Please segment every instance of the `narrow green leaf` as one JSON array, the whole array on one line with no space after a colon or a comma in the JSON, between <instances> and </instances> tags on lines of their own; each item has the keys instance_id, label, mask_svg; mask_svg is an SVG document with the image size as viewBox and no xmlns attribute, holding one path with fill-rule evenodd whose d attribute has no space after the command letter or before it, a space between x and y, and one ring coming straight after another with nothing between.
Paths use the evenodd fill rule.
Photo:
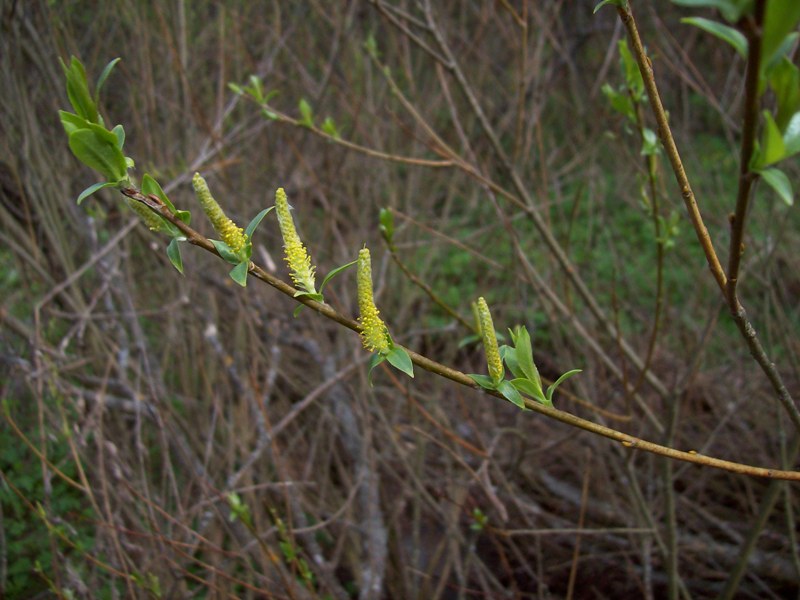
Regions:
<instances>
[{"instance_id":1,"label":"narrow green leaf","mask_svg":"<svg viewBox=\"0 0 800 600\"><path fill-rule=\"evenodd\" d=\"M113 187L117 185L116 182L100 182L92 185L87 188L78 196L77 200L77 204L80 205L83 201L85 199L95 193L101 189L108 187Z\"/></svg>"},{"instance_id":2,"label":"narrow green leaf","mask_svg":"<svg viewBox=\"0 0 800 600\"><path fill-rule=\"evenodd\" d=\"M240 262L233 270L232 268L229 274L232 280L241 286L246 287L247 276L248 272L249 265L249 261Z\"/></svg>"},{"instance_id":3,"label":"narrow green leaf","mask_svg":"<svg viewBox=\"0 0 800 600\"><path fill-rule=\"evenodd\" d=\"M655 132L651 129L646 127L642 129L642 137L643 141L641 155L645 156L649 156L658 154L660 150L659 141Z\"/></svg>"},{"instance_id":4,"label":"narrow green leaf","mask_svg":"<svg viewBox=\"0 0 800 600\"><path fill-rule=\"evenodd\" d=\"M761 64L765 65L772 61L776 52L780 52L784 46L784 41L788 35L795 30L800 19L800 2L796 0L771 0L767 3L762 30Z\"/></svg>"},{"instance_id":5,"label":"narrow green leaf","mask_svg":"<svg viewBox=\"0 0 800 600\"><path fill-rule=\"evenodd\" d=\"M497 389L506 399L522 409L526 409L524 400L515 387L508 381L501 381L497 387Z\"/></svg>"},{"instance_id":6,"label":"narrow green leaf","mask_svg":"<svg viewBox=\"0 0 800 600\"><path fill-rule=\"evenodd\" d=\"M510 383L522 393L530 396L540 402L544 402L545 397L540 385L536 385L536 383L528 379L522 378L514 378Z\"/></svg>"},{"instance_id":7,"label":"narrow green leaf","mask_svg":"<svg viewBox=\"0 0 800 600\"><path fill-rule=\"evenodd\" d=\"M546 395L547 400L552 404L552 398L555 391L560 384L567 379L572 376L581 372L581 369L573 369L561 375L552 385L547 388Z\"/></svg>"},{"instance_id":8,"label":"narrow green leaf","mask_svg":"<svg viewBox=\"0 0 800 600\"><path fill-rule=\"evenodd\" d=\"M459 341L457 347L459 349L475 343L481 340L481 336L474 334L466 336Z\"/></svg>"},{"instance_id":9,"label":"narrow green leaf","mask_svg":"<svg viewBox=\"0 0 800 600\"><path fill-rule=\"evenodd\" d=\"M774 91L776 97L777 109L775 120L780 131L784 132L793 116L800 110L800 69L795 65L787 57L783 57L769 72L769 83Z\"/></svg>"},{"instance_id":10,"label":"narrow green leaf","mask_svg":"<svg viewBox=\"0 0 800 600\"><path fill-rule=\"evenodd\" d=\"M177 239L173 238L170 242L167 247L167 255L171 263L174 267L179 273L183 274L183 267L182 260L179 243Z\"/></svg>"},{"instance_id":11,"label":"narrow green leaf","mask_svg":"<svg viewBox=\"0 0 800 600\"><path fill-rule=\"evenodd\" d=\"M378 353L374 353L371 357L368 368L368 382L371 387L372 385L372 381L371 379L373 370L380 364L386 360L386 357Z\"/></svg>"},{"instance_id":12,"label":"narrow green leaf","mask_svg":"<svg viewBox=\"0 0 800 600\"><path fill-rule=\"evenodd\" d=\"M624 38L618 42L618 48L620 55L621 65L625 78L626 85L633 95L635 100L639 101L644 97L645 91L643 79L637 63L630 51L626 39Z\"/></svg>"},{"instance_id":13,"label":"narrow green leaf","mask_svg":"<svg viewBox=\"0 0 800 600\"><path fill-rule=\"evenodd\" d=\"M610 84L607 83L602 86L601 90L608 100L613 110L621 114L634 123L636 119L635 111L630 96L626 93L619 92L613 88Z\"/></svg>"},{"instance_id":14,"label":"narrow green leaf","mask_svg":"<svg viewBox=\"0 0 800 600\"><path fill-rule=\"evenodd\" d=\"M87 166L102 174L106 180L116 182L126 177L127 169L127 164L124 156L117 145L118 139L116 135L95 124L90 124L90 128L77 130L69 135L69 146L76 157Z\"/></svg>"},{"instance_id":15,"label":"narrow green leaf","mask_svg":"<svg viewBox=\"0 0 800 600\"><path fill-rule=\"evenodd\" d=\"M117 146L121 151L124 145L125 137L125 132L123 127L120 123L112 129L112 133L114 133L117 139Z\"/></svg>"},{"instance_id":16,"label":"narrow green leaf","mask_svg":"<svg viewBox=\"0 0 800 600\"><path fill-rule=\"evenodd\" d=\"M239 85L235 83L231 82L228 83L228 88L234 93L238 95L242 95L244 93L242 87Z\"/></svg>"},{"instance_id":17,"label":"narrow green leaf","mask_svg":"<svg viewBox=\"0 0 800 600\"><path fill-rule=\"evenodd\" d=\"M158 182L149 174L145 173L142 180L142 192L147 195L154 195L167 205L170 211L174 214L178 212L173 204L167 196ZM181 211L188 214L188 211ZM189 221L187 220L183 222L189 223Z\"/></svg>"},{"instance_id":18,"label":"narrow green leaf","mask_svg":"<svg viewBox=\"0 0 800 600\"><path fill-rule=\"evenodd\" d=\"M392 210L387 208L382 208L379 213L379 230L387 243L391 247L393 242L394 228L394 216Z\"/></svg>"},{"instance_id":19,"label":"narrow green leaf","mask_svg":"<svg viewBox=\"0 0 800 600\"><path fill-rule=\"evenodd\" d=\"M482 388L489 390L495 390L497 387L493 380L489 376L480 374L467 374L472 380Z\"/></svg>"},{"instance_id":20,"label":"narrow green leaf","mask_svg":"<svg viewBox=\"0 0 800 600\"><path fill-rule=\"evenodd\" d=\"M752 3L745 0L740 0L736 1L732 0L672 0L674 4L684 6L696 8L716 8L729 23L736 23L742 16L746 12L752 10Z\"/></svg>"},{"instance_id":21,"label":"narrow green leaf","mask_svg":"<svg viewBox=\"0 0 800 600\"><path fill-rule=\"evenodd\" d=\"M293 318L296 318L305 306L304 304L300 303L293 311Z\"/></svg>"},{"instance_id":22,"label":"narrow green leaf","mask_svg":"<svg viewBox=\"0 0 800 600\"><path fill-rule=\"evenodd\" d=\"M95 88L94 101L99 104L99 95L102 88L106 80L115 66L121 59L119 57L114 59L113 59L105 66L98 79Z\"/></svg>"},{"instance_id":23,"label":"narrow green leaf","mask_svg":"<svg viewBox=\"0 0 800 600\"><path fill-rule=\"evenodd\" d=\"M783 159L786 155L786 149L784 144L783 137L770 112L764 110L763 115L765 120L765 124L760 149L760 153L757 159L756 167L760 169Z\"/></svg>"},{"instance_id":24,"label":"narrow green leaf","mask_svg":"<svg viewBox=\"0 0 800 600\"><path fill-rule=\"evenodd\" d=\"M785 153L783 158L788 158L800 152L800 111L797 111L789 120L783 133L783 140Z\"/></svg>"},{"instance_id":25,"label":"narrow green leaf","mask_svg":"<svg viewBox=\"0 0 800 600\"><path fill-rule=\"evenodd\" d=\"M78 115L61 110L59 110L59 116L63 127L68 136L75 131L82 129L88 129L89 125L88 121Z\"/></svg>"},{"instance_id":26,"label":"narrow green leaf","mask_svg":"<svg viewBox=\"0 0 800 600\"><path fill-rule=\"evenodd\" d=\"M239 265L241 262L237 254L232 251L228 245L221 241L212 239L211 242L221 257L227 262L233 264Z\"/></svg>"},{"instance_id":27,"label":"narrow green leaf","mask_svg":"<svg viewBox=\"0 0 800 600\"><path fill-rule=\"evenodd\" d=\"M324 299L323 295L319 293L304 291L296 291L293 295L294 298L302 297L306 297L310 299L321 303Z\"/></svg>"},{"instance_id":28,"label":"narrow green leaf","mask_svg":"<svg viewBox=\"0 0 800 600\"><path fill-rule=\"evenodd\" d=\"M516 378L525 378L527 377L520 367L517 357L517 353L516 349L507 345L504 345L499 348L501 357L501 359L505 362L509 369Z\"/></svg>"},{"instance_id":29,"label":"narrow green leaf","mask_svg":"<svg viewBox=\"0 0 800 600\"><path fill-rule=\"evenodd\" d=\"M743 34L734 28L712 20L700 17L690 17L681 19L682 23L695 26L706 32L711 34L731 45L736 51L741 56L746 58L748 50L747 40Z\"/></svg>"},{"instance_id":30,"label":"narrow green leaf","mask_svg":"<svg viewBox=\"0 0 800 600\"><path fill-rule=\"evenodd\" d=\"M253 218L247 226L245 230L245 234L248 238L252 238L253 233L262 220L274 207L274 206L261 210L254 218Z\"/></svg>"},{"instance_id":31,"label":"narrow green leaf","mask_svg":"<svg viewBox=\"0 0 800 600\"><path fill-rule=\"evenodd\" d=\"M96 105L89 91L85 70L83 65L76 57L72 56L69 67L61 60L61 64L65 74L67 93L70 102L76 114L91 123L96 124L100 121Z\"/></svg>"},{"instance_id":32,"label":"narrow green leaf","mask_svg":"<svg viewBox=\"0 0 800 600\"><path fill-rule=\"evenodd\" d=\"M249 77L250 85L248 89L254 99L259 103L264 103L263 85L260 77L256 75L252 75Z\"/></svg>"},{"instance_id":33,"label":"narrow green leaf","mask_svg":"<svg viewBox=\"0 0 800 600\"><path fill-rule=\"evenodd\" d=\"M175 215L182 221L189 226L191 219L191 215L190 211L182 210L175 210Z\"/></svg>"},{"instance_id":34,"label":"narrow green leaf","mask_svg":"<svg viewBox=\"0 0 800 600\"><path fill-rule=\"evenodd\" d=\"M340 135L334 121L331 117L326 117L323 123L321 128L323 132L327 134L336 139L340 139Z\"/></svg>"},{"instance_id":35,"label":"narrow green leaf","mask_svg":"<svg viewBox=\"0 0 800 600\"><path fill-rule=\"evenodd\" d=\"M358 260L356 260L336 268L329 272L323 280L319 290L321 293L327 283L336 276L348 268L352 266L357 264Z\"/></svg>"},{"instance_id":36,"label":"narrow green leaf","mask_svg":"<svg viewBox=\"0 0 800 600\"><path fill-rule=\"evenodd\" d=\"M301 99L298 106L301 114L300 124L307 127L313 127L313 112L309 103L305 99Z\"/></svg>"},{"instance_id":37,"label":"narrow green leaf","mask_svg":"<svg viewBox=\"0 0 800 600\"><path fill-rule=\"evenodd\" d=\"M393 345L388 353L385 355L388 362L397 369L406 374L410 377L414 379L413 364L407 351L402 347L397 345Z\"/></svg>"},{"instance_id":38,"label":"narrow green leaf","mask_svg":"<svg viewBox=\"0 0 800 600\"><path fill-rule=\"evenodd\" d=\"M768 185L772 188L785 203L790 206L793 205L793 191L791 182L786 174L782 171L776 168L771 168L757 171Z\"/></svg>"},{"instance_id":39,"label":"narrow green leaf","mask_svg":"<svg viewBox=\"0 0 800 600\"><path fill-rule=\"evenodd\" d=\"M627 0L603 0L595 6L593 10L593 14L598 13L599 9L606 5L612 5L622 7L627 7Z\"/></svg>"}]
</instances>

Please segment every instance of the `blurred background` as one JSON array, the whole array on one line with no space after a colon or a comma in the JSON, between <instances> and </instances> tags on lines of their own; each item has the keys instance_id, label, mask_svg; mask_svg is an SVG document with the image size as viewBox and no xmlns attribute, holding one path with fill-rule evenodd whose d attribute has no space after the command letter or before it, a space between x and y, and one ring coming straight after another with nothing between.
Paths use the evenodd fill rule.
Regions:
<instances>
[{"instance_id":1,"label":"blurred background","mask_svg":"<svg viewBox=\"0 0 800 600\"><path fill-rule=\"evenodd\" d=\"M787 448L795 434L727 313L687 218L665 157L644 157L638 129L613 109L602 87L624 85L617 47L625 32L611 7L592 15L593 2L242 1L106 2L2 0L0 4L0 380L4 418L0 420L0 595L10 598L662 598L675 589L681 597L797 598L800 564L796 535L797 487L662 459L573 428L417 369L413 380L381 365L367 384L367 354L356 335L307 309L293 319L294 302L253 278L244 289L227 278L228 265L198 248L183 246L184 276L174 271L165 254L167 240L147 230L115 191L104 190L77 206L74 199L97 178L71 155L56 111L69 108L58 58L80 57L92 83L111 58L121 58L100 96L106 123L123 123L136 178L150 172L205 236L214 234L192 196L191 175L201 171L228 215L243 226L285 187L298 229L322 275L371 247L377 304L397 342L466 373L485 373L484 353L471 337L471 301L486 297L499 333L522 323L532 332L535 361L550 382L571 367L584 369L556 393L555 407L649 440L755 466L798 468ZM690 179L721 258L727 257L728 216L735 204L744 61L719 41L679 21L690 12L666 2L637 0L633 5ZM798 213L758 187L748 225L740 294L768 353L796 396L800 389ZM265 112L227 86L246 82L259 75L276 111L300 120L299 101L309 104L317 127L329 116L351 148ZM253 260L288 282L275 215L268 215L255 237ZM355 273L347 270L326 288L326 300L345 315L356 316ZM377 227L380 208L392 209L394 259ZM656 128L645 104L640 105L645 125ZM375 61L364 47L371 37L378 48ZM797 181L797 161L784 169Z\"/></svg>"}]
</instances>

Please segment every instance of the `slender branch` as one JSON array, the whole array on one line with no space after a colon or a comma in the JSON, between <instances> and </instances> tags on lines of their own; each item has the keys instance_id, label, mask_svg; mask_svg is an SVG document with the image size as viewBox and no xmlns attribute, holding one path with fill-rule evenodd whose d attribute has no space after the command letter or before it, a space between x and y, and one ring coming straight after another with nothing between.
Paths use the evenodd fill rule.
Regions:
<instances>
[{"instance_id":1,"label":"slender branch","mask_svg":"<svg viewBox=\"0 0 800 600\"><path fill-rule=\"evenodd\" d=\"M745 96L743 112L743 123L739 170L739 179L735 212L731 219L731 233L727 279L727 297L729 306L734 310L739 304L737 291L738 277L743 249L743 239L746 214L756 176L750 169L750 163L754 152L758 114L759 84L759 73L761 54L761 31L766 1L760 0L756 2L754 17L745 21L745 31L748 41L748 51L745 81Z\"/></svg>"},{"instance_id":2,"label":"slender branch","mask_svg":"<svg viewBox=\"0 0 800 600\"><path fill-rule=\"evenodd\" d=\"M715 250L709 233L705 225L685 170L668 122L668 118L657 88L650 59L646 55L634 18L629 6L617 7L621 20L627 31L633 47L633 52L643 78L650 104L658 125L658 135L664 147L674 173L691 221L699 242L704 252L710 269L719 287L724 292L727 279Z\"/></svg>"},{"instance_id":3,"label":"slender branch","mask_svg":"<svg viewBox=\"0 0 800 600\"><path fill-rule=\"evenodd\" d=\"M768 357L742 304L737 300L735 281L729 288L727 276L723 271L709 234L704 224L669 126L668 119L659 95L651 63L645 52L629 4L618 8L618 12L631 40L635 56L647 90L652 109L658 123L659 136L667 153L700 244L704 251L710 268L717 283L726 299L733 318L753 357L767 377L777 394L778 398L796 429L800 432L800 412L775 365ZM743 228L751 181L746 187L746 193L740 192L742 214L740 218L735 217L734 229ZM730 271L731 275L738 276L738 258L735 269ZM741 250L741 240L735 248ZM732 246L731 255L737 254ZM737 200L737 214L740 207ZM743 157L746 150L743 146Z\"/></svg>"},{"instance_id":4,"label":"slender branch","mask_svg":"<svg viewBox=\"0 0 800 600\"><path fill-rule=\"evenodd\" d=\"M641 450L670 458L752 476L796 481L800 481L800 471L790 471L758 467L702 455L692 451L685 452L644 440L614 429L597 424L560 410L540 404L532 399L525 398L526 408L568 425L617 441L627 448ZM360 333L362 328L357 321L338 312L330 305L312 300L305 296L295 297L296 289L263 269L251 261L247 272L287 296L351 330ZM141 202L178 228L186 237L188 242L218 256L219 255L211 241L184 223L156 196L143 194L134 188L122 188L121 193L134 200ZM406 348L413 363L425 370L470 388L478 390L478 385L466 374ZM504 400L499 392L482 390L488 394Z\"/></svg>"}]
</instances>

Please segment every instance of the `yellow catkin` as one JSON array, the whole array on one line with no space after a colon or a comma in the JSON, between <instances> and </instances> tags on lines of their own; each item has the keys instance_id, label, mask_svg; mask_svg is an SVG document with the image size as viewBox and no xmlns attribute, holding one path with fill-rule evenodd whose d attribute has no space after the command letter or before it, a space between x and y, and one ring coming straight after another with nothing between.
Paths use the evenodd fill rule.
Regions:
<instances>
[{"instance_id":1,"label":"yellow catkin","mask_svg":"<svg viewBox=\"0 0 800 600\"><path fill-rule=\"evenodd\" d=\"M489 374L491 378L494 382L499 382L503 380L505 374L500 355L494 327L490 311L484 297L479 297L477 304L478 312L480 323L480 328L486 356Z\"/></svg>"},{"instance_id":2,"label":"yellow catkin","mask_svg":"<svg viewBox=\"0 0 800 600\"><path fill-rule=\"evenodd\" d=\"M364 248L359 251L357 266L357 293L362 329L361 337L364 347L369 350L384 354L390 350L387 327L380 317L373 296L370 249Z\"/></svg>"},{"instance_id":3,"label":"yellow catkin","mask_svg":"<svg viewBox=\"0 0 800 600\"><path fill-rule=\"evenodd\" d=\"M163 219L156 214L149 208L142 203L127 197L127 204L141 219L144 223L151 231L160 232L167 229L166 225Z\"/></svg>"},{"instance_id":4,"label":"yellow catkin","mask_svg":"<svg viewBox=\"0 0 800 600\"><path fill-rule=\"evenodd\" d=\"M235 223L227 217L220 206L212 196L205 180L199 173L195 173L192 180L193 186L200 205L224 243L235 253L239 252L243 249L247 242L247 238L242 228L237 227Z\"/></svg>"},{"instance_id":5,"label":"yellow catkin","mask_svg":"<svg viewBox=\"0 0 800 600\"><path fill-rule=\"evenodd\" d=\"M311 264L311 260L305 247L298 236L289 208L287 196L283 187L276 190L275 207L282 236L284 242L285 258L290 270L290 276L297 286L307 292L316 293L315 284L315 267Z\"/></svg>"}]
</instances>

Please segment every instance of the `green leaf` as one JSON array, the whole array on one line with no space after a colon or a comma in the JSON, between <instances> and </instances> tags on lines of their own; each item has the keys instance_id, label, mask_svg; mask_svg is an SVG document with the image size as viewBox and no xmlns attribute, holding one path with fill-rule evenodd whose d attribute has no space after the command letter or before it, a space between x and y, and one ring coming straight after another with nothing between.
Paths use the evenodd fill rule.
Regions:
<instances>
[{"instance_id":1,"label":"green leaf","mask_svg":"<svg viewBox=\"0 0 800 600\"><path fill-rule=\"evenodd\" d=\"M112 129L112 133L114 133L117 139L117 146L121 152L123 147L125 139L125 132L123 127L120 123Z\"/></svg>"},{"instance_id":2,"label":"green leaf","mask_svg":"<svg viewBox=\"0 0 800 600\"><path fill-rule=\"evenodd\" d=\"M191 214L187 211L177 211L175 207L165 193L160 185L153 177L146 173L144 174L142 181L142 192L147 195L154 195L160 199L169 209L172 213L177 215L178 212L182 212L189 216ZM186 224L189 224L189 217L185 219L181 218Z\"/></svg>"},{"instance_id":3,"label":"green leaf","mask_svg":"<svg viewBox=\"0 0 800 600\"><path fill-rule=\"evenodd\" d=\"M250 86L248 87L248 91L255 100L259 103L264 103L263 86L260 76L255 75L251 75L249 78Z\"/></svg>"},{"instance_id":4,"label":"green leaf","mask_svg":"<svg viewBox=\"0 0 800 600\"><path fill-rule=\"evenodd\" d=\"M321 128L323 132L327 134L336 139L340 139L340 135L334 121L331 117L326 117L323 123Z\"/></svg>"},{"instance_id":5,"label":"green leaf","mask_svg":"<svg viewBox=\"0 0 800 600\"><path fill-rule=\"evenodd\" d=\"M95 88L95 92L94 97L95 103L99 103L99 95L102 88L106 80L115 66L121 59L119 57L114 59L113 59L105 66L98 79Z\"/></svg>"},{"instance_id":6,"label":"green leaf","mask_svg":"<svg viewBox=\"0 0 800 600\"><path fill-rule=\"evenodd\" d=\"M228 88L234 93L238 95L243 95L244 92L241 86L235 83L231 82L228 83Z\"/></svg>"},{"instance_id":7,"label":"green leaf","mask_svg":"<svg viewBox=\"0 0 800 600\"><path fill-rule=\"evenodd\" d=\"M535 383L541 388L541 378L533 360L531 339L526 327L522 326L517 326L514 331L509 330L516 350L515 355L519 368L527 379Z\"/></svg>"},{"instance_id":8,"label":"green leaf","mask_svg":"<svg viewBox=\"0 0 800 600\"><path fill-rule=\"evenodd\" d=\"M788 158L800 152L800 110L791 117L783 133L783 140L785 151L784 158Z\"/></svg>"},{"instance_id":9,"label":"green leaf","mask_svg":"<svg viewBox=\"0 0 800 600\"><path fill-rule=\"evenodd\" d=\"M793 191L791 182L784 172L776 168L772 168L757 171L768 185L772 188L785 203L790 206L793 205Z\"/></svg>"},{"instance_id":10,"label":"green leaf","mask_svg":"<svg viewBox=\"0 0 800 600\"><path fill-rule=\"evenodd\" d=\"M775 54L785 48L784 41L790 33L794 31L800 21L800 2L796 0L771 0L767 3L762 30L761 61L762 66L769 64L773 59Z\"/></svg>"},{"instance_id":11,"label":"green leaf","mask_svg":"<svg viewBox=\"0 0 800 600\"><path fill-rule=\"evenodd\" d=\"M729 23L736 23L746 13L751 11L753 6L752 0L672 0L674 4L684 6L696 8L716 8Z\"/></svg>"},{"instance_id":12,"label":"green leaf","mask_svg":"<svg viewBox=\"0 0 800 600\"><path fill-rule=\"evenodd\" d=\"M372 355L369 363L368 372L368 382L371 387L372 383L371 379L373 370L380 364L386 360L386 357L378 353Z\"/></svg>"},{"instance_id":13,"label":"green leaf","mask_svg":"<svg viewBox=\"0 0 800 600\"><path fill-rule=\"evenodd\" d=\"M183 274L183 267L181 254L178 240L174 237L170 242L167 247L167 255L171 263L174 267L179 273Z\"/></svg>"},{"instance_id":14,"label":"green leaf","mask_svg":"<svg viewBox=\"0 0 800 600\"><path fill-rule=\"evenodd\" d=\"M229 274L232 280L241 286L246 287L247 276L248 272L249 265L249 261L243 261L231 270Z\"/></svg>"},{"instance_id":15,"label":"green leaf","mask_svg":"<svg viewBox=\"0 0 800 600\"><path fill-rule=\"evenodd\" d=\"M300 303L293 311L293 318L296 318L305 306L304 304Z\"/></svg>"},{"instance_id":16,"label":"green leaf","mask_svg":"<svg viewBox=\"0 0 800 600\"><path fill-rule=\"evenodd\" d=\"M248 238L252 238L252 235L257 227L265 216L274 208L274 206L261 210L254 218L253 218L247 226L245 230L245 234Z\"/></svg>"},{"instance_id":17,"label":"green leaf","mask_svg":"<svg viewBox=\"0 0 800 600\"><path fill-rule=\"evenodd\" d=\"M747 40L743 34L734 28L712 20L700 17L691 17L681 19L681 23L693 25L715 36L731 45L735 49L737 53L746 58L748 50Z\"/></svg>"},{"instance_id":18,"label":"green leaf","mask_svg":"<svg viewBox=\"0 0 800 600\"><path fill-rule=\"evenodd\" d=\"M542 403L546 403L544 393L542 390L541 385L536 385L536 383L528 379L522 378L516 378L510 381L510 382L518 391L531 397Z\"/></svg>"},{"instance_id":19,"label":"green leaf","mask_svg":"<svg viewBox=\"0 0 800 600\"><path fill-rule=\"evenodd\" d=\"M517 357L517 352L515 348L505 345L504 345L499 348L501 358L506 364L514 376L518 378L525 378L527 377L520 367Z\"/></svg>"},{"instance_id":20,"label":"green leaf","mask_svg":"<svg viewBox=\"0 0 800 600\"><path fill-rule=\"evenodd\" d=\"M497 388L496 384L489 376L480 374L467 374L472 380L482 388L489 390L496 390Z\"/></svg>"},{"instance_id":21,"label":"green leaf","mask_svg":"<svg viewBox=\"0 0 800 600\"><path fill-rule=\"evenodd\" d=\"M317 292L297 291L293 294L293 298L306 297L310 299L321 303L324 299L323 295Z\"/></svg>"},{"instance_id":22,"label":"green leaf","mask_svg":"<svg viewBox=\"0 0 800 600\"><path fill-rule=\"evenodd\" d=\"M319 290L321 293L327 283L336 276L348 268L352 266L357 264L357 260L356 260L336 268L328 273L321 283Z\"/></svg>"},{"instance_id":23,"label":"green leaf","mask_svg":"<svg viewBox=\"0 0 800 600\"><path fill-rule=\"evenodd\" d=\"M300 124L309 128L314 126L313 119L313 113L312 109L310 105L305 99L301 99L298 106L301 114Z\"/></svg>"},{"instance_id":24,"label":"green leaf","mask_svg":"<svg viewBox=\"0 0 800 600\"><path fill-rule=\"evenodd\" d=\"M567 379L572 376L581 372L581 369L573 369L561 375L552 385L547 388L546 395L548 401L552 406L552 398L555 391L560 384Z\"/></svg>"},{"instance_id":25,"label":"green leaf","mask_svg":"<svg viewBox=\"0 0 800 600\"><path fill-rule=\"evenodd\" d=\"M608 100L614 110L621 114L634 123L636 119L635 110L630 96L626 93L619 92L613 88L610 84L607 83L602 86L601 90Z\"/></svg>"},{"instance_id":26,"label":"green leaf","mask_svg":"<svg viewBox=\"0 0 800 600\"><path fill-rule=\"evenodd\" d=\"M506 399L522 409L526 409L524 400L515 387L508 381L501 381L497 387L497 391L501 393Z\"/></svg>"},{"instance_id":27,"label":"green leaf","mask_svg":"<svg viewBox=\"0 0 800 600\"><path fill-rule=\"evenodd\" d=\"M606 5L612 5L620 7L627 8L628 4L627 5L627 0L603 0L595 6L593 10L593 14L597 13L599 9Z\"/></svg>"},{"instance_id":28,"label":"green leaf","mask_svg":"<svg viewBox=\"0 0 800 600\"><path fill-rule=\"evenodd\" d=\"M225 261L229 263L238 265L242 262L237 254L232 251L228 245L221 241L212 239L211 242L219 254Z\"/></svg>"},{"instance_id":29,"label":"green leaf","mask_svg":"<svg viewBox=\"0 0 800 600\"><path fill-rule=\"evenodd\" d=\"M777 112L775 116L776 123L781 131L785 131L791 119L800 109L800 69L790 61L787 57L783 57L769 72L769 83L775 93L777 106Z\"/></svg>"},{"instance_id":30,"label":"green leaf","mask_svg":"<svg viewBox=\"0 0 800 600\"><path fill-rule=\"evenodd\" d=\"M642 145L641 155L645 156L649 156L658 154L660 149L658 137L652 129L644 127L642 131L643 144Z\"/></svg>"},{"instance_id":31,"label":"green leaf","mask_svg":"<svg viewBox=\"0 0 800 600\"><path fill-rule=\"evenodd\" d=\"M392 210L387 208L382 208L379 213L379 230L387 243L391 248L394 232L394 216Z\"/></svg>"},{"instance_id":32,"label":"green leaf","mask_svg":"<svg viewBox=\"0 0 800 600\"><path fill-rule=\"evenodd\" d=\"M481 341L481 336L475 334L471 334L461 339L458 343L457 348L460 349L464 347L475 343Z\"/></svg>"},{"instance_id":33,"label":"green leaf","mask_svg":"<svg viewBox=\"0 0 800 600\"><path fill-rule=\"evenodd\" d=\"M71 56L69 68L62 60L61 65L66 77L66 85L68 98L76 114L91 123L96 124L100 122L99 114L88 88L88 84L85 70L83 65L75 56Z\"/></svg>"},{"instance_id":34,"label":"green leaf","mask_svg":"<svg viewBox=\"0 0 800 600\"><path fill-rule=\"evenodd\" d=\"M783 159L786 155L786 150L782 135L772 115L767 111L763 111L763 115L765 120L765 124L759 153L756 159L756 168L760 169Z\"/></svg>"},{"instance_id":35,"label":"green leaf","mask_svg":"<svg viewBox=\"0 0 800 600\"><path fill-rule=\"evenodd\" d=\"M87 188L78 196L77 203L79 206L83 201L83 200L95 193L101 189L108 187L113 187L117 185L116 182L100 182L92 185Z\"/></svg>"},{"instance_id":36,"label":"green leaf","mask_svg":"<svg viewBox=\"0 0 800 600\"><path fill-rule=\"evenodd\" d=\"M414 379L413 364L407 351L402 347L398 345L393 345L385 357L388 362L397 369L406 374L410 377Z\"/></svg>"},{"instance_id":37,"label":"green leaf","mask_svg":"<svg viewBox=\"0 0 800 600\"><path fill-rule=\"evenodd\" d=\"M645 91L643 79L637 63L631 53L625 37L618 42L618 48L620 55L622 70L625 76L626 86L632 93L636 101L640 100L645 96Z\"/></svg>"},{"instance_id":38,"label":"green leaf","mask_svg":"<svg viewBox=\"0 0 800 600\"><path fill-rule=\"evenodd\" d=\"M95 124L90 124L90 128L77 130L69 135L69 146L75 156L87 166L102 174L108 182L116 182L126 178L127 164L124 156L117 145L118 139L116 135Z\"/></svg>"},{"instance_id":39,"label":"green leaf","mask_svg":"<svg viewBox=\"0 0 800 600\"><path fill-rule=\"evenodd\" d=\"M88 129L89 125L88 121L78 115L61 110L59 110L59 116L63 127L68 136L72 133L80 129Z\"/></svg>"}]
</instances>

